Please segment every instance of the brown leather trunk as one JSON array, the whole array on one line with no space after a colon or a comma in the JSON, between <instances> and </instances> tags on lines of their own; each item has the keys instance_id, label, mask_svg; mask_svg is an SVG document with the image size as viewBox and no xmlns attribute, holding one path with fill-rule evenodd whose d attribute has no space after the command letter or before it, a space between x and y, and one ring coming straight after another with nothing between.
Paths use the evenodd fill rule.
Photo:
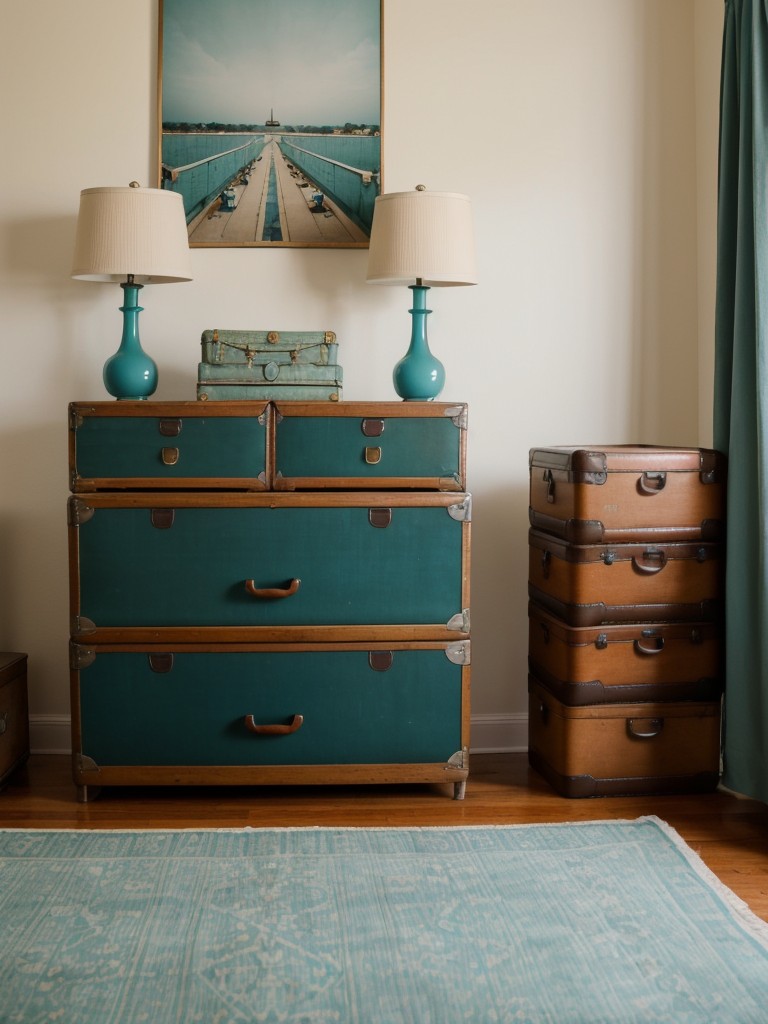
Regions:
<instances>
[{"instance_id":1,"label":"brown leather trunk","mask_svg":"<svg viewBox=\"0 0 768 1024\"><path fill-rule=\"evenodd\" d=\"M529 455L530 485L530 522L533 527L552 533L575 545L652 539L660 541L689 540L716 540L722 538L725 512L726 461L722 454L710 449L661 447L642 445L531 448Z\"/></svg>"},{"instance_id":2,"label":"brown leather trunk","mask_svg":"<svg viewBox=\"0 0 768 1024\"><path fill-rule=\"evenodd\" d=\"M548 534L531 529L529 536L529 595L533 600L570 625L586 626L612 622L634 622L712 620L719 616L724 566L722 545L705 542L685 542L594 545L574 545Z\"/></svg>"},{"instance_id":3,"label":"brown leather trunk","mask_svg":"<svg viewBox=\"0 0 768 1024\"><path fill-rule=\"evenodd\" d=\"M720 764L720 701L654 702L566 707L531 677L529 681L529 759L532 766L543 775L558 792L568 797L709 791L717 786Z\"/></svg>"},{"instance_id":4,"label":"brown leather trunk","mask_svg":"<svg viewBox=\"0 0 768 1024\"><path fill-rule=\"evenodd\" d=\"M704 622L634 623L580 627L569 626L534 604L529 604L529 670L544 687L565 705L576 706L604 703L672 700L690 700L709 701L719 699L723 686L721 630L713 623Z\"/></svg>"}]
</instances>

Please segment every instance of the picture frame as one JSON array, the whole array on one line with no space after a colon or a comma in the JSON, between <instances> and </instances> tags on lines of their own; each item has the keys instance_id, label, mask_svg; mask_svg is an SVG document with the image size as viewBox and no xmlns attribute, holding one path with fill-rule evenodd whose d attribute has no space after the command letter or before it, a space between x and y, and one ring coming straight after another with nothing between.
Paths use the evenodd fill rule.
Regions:
<instances>
[{"instance_id":1,"label":"picture frame","mask_svg":"<svg viewBox=\"0 0 768 1024\"><path fill-rule=\"evenodd\" d=\"M368 248L375 198L381 191L383 76L382 45L384 0L159 0L158 75L158 187L179 192L183 197L191 247L257 247Z\"/></svg>"}]
</instances>

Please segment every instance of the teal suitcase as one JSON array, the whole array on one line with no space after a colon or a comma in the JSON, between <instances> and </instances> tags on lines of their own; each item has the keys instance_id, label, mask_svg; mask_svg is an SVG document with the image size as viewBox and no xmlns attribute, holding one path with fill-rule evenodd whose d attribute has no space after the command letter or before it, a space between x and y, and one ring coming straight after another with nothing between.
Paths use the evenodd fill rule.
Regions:
<instances>
[{"instance_id":1,"label":"teal suitcase","mask_svg":"<svg viewBox=\"0 0 768 1024\"><path fill-rule=\"evenodd\" d=\"M231 331L214 329L204 331L202 337L202 358L198 368L197 398L202 401L251 400L270 400L277 399L307 401L341 401L343 372L337 361L338 344L334 332Z\"/></svg>"}]
</instances>

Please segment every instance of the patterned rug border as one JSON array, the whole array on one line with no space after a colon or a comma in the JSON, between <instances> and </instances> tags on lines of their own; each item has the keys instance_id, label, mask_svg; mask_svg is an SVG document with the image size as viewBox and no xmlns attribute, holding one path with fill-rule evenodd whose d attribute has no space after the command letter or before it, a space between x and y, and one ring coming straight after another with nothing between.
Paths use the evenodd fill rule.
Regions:
<instances>
[{"instance_id":1,"label":"patterned rug border","mask_svg":"<svg viewBox=\"0 0 768 1024\"><path fill-rule=\"evenodd\" d=\"M151 829L122 828L118 829L66 828L49 828L33 829L1 827L0 833L54 834L58 833L102 835L173 834L231 834L304 832L308 833L327 832L355 832L364 833L387 832L422 833L488 831L516 831L599 826L633 826L644 823L655 826L664 835L700 878L726 906L750 935L768 951L768 924L753 911L746 902L721 881L696 852L671 825L656 815L644 815L633 819L624 818L514 824L481 824L426 826L271 826L163 828Z\"/></svg>"}]
</instances>

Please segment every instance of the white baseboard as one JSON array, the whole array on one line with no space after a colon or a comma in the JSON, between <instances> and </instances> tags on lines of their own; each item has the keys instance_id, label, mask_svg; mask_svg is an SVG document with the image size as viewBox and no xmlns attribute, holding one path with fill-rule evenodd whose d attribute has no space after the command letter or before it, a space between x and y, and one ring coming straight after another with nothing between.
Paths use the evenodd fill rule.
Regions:
<instances>
[{"instance_id":1,"label":"white baseboard","mask_svg":"<svg viewBox=\"0 0 768 1024\"><path fill-rule=\"evenodd\" d=\"M470 729L471 751L476 753L527 751L527 716L523 714L490 714L472 716ZM70 719L69 715L31 715L30 720L30 746L33 753L71 753Z\"/></svg>"},{"instance_id":2,"label":"white baseboard","mask_svg":"<svg viewBox=\"0 0 768 1024\"><path fill-rule=\"evenodd\" d=\"M470 730L470 753L513 752L526 752L528 748L528 718L526 714L490 714L472 716Z\"/></svg>"},{"instance_id":3,"label":"white baseboard","mask_svg":"<svg viewBox=\"0 0 768 1024\"><path fill-rule=\"evenodd\" d=\"M31 753L52 753L69 755L71 751L71 744L70 715L30 715L29 721L30 741Z\"/></svg>"}]
</instances>

